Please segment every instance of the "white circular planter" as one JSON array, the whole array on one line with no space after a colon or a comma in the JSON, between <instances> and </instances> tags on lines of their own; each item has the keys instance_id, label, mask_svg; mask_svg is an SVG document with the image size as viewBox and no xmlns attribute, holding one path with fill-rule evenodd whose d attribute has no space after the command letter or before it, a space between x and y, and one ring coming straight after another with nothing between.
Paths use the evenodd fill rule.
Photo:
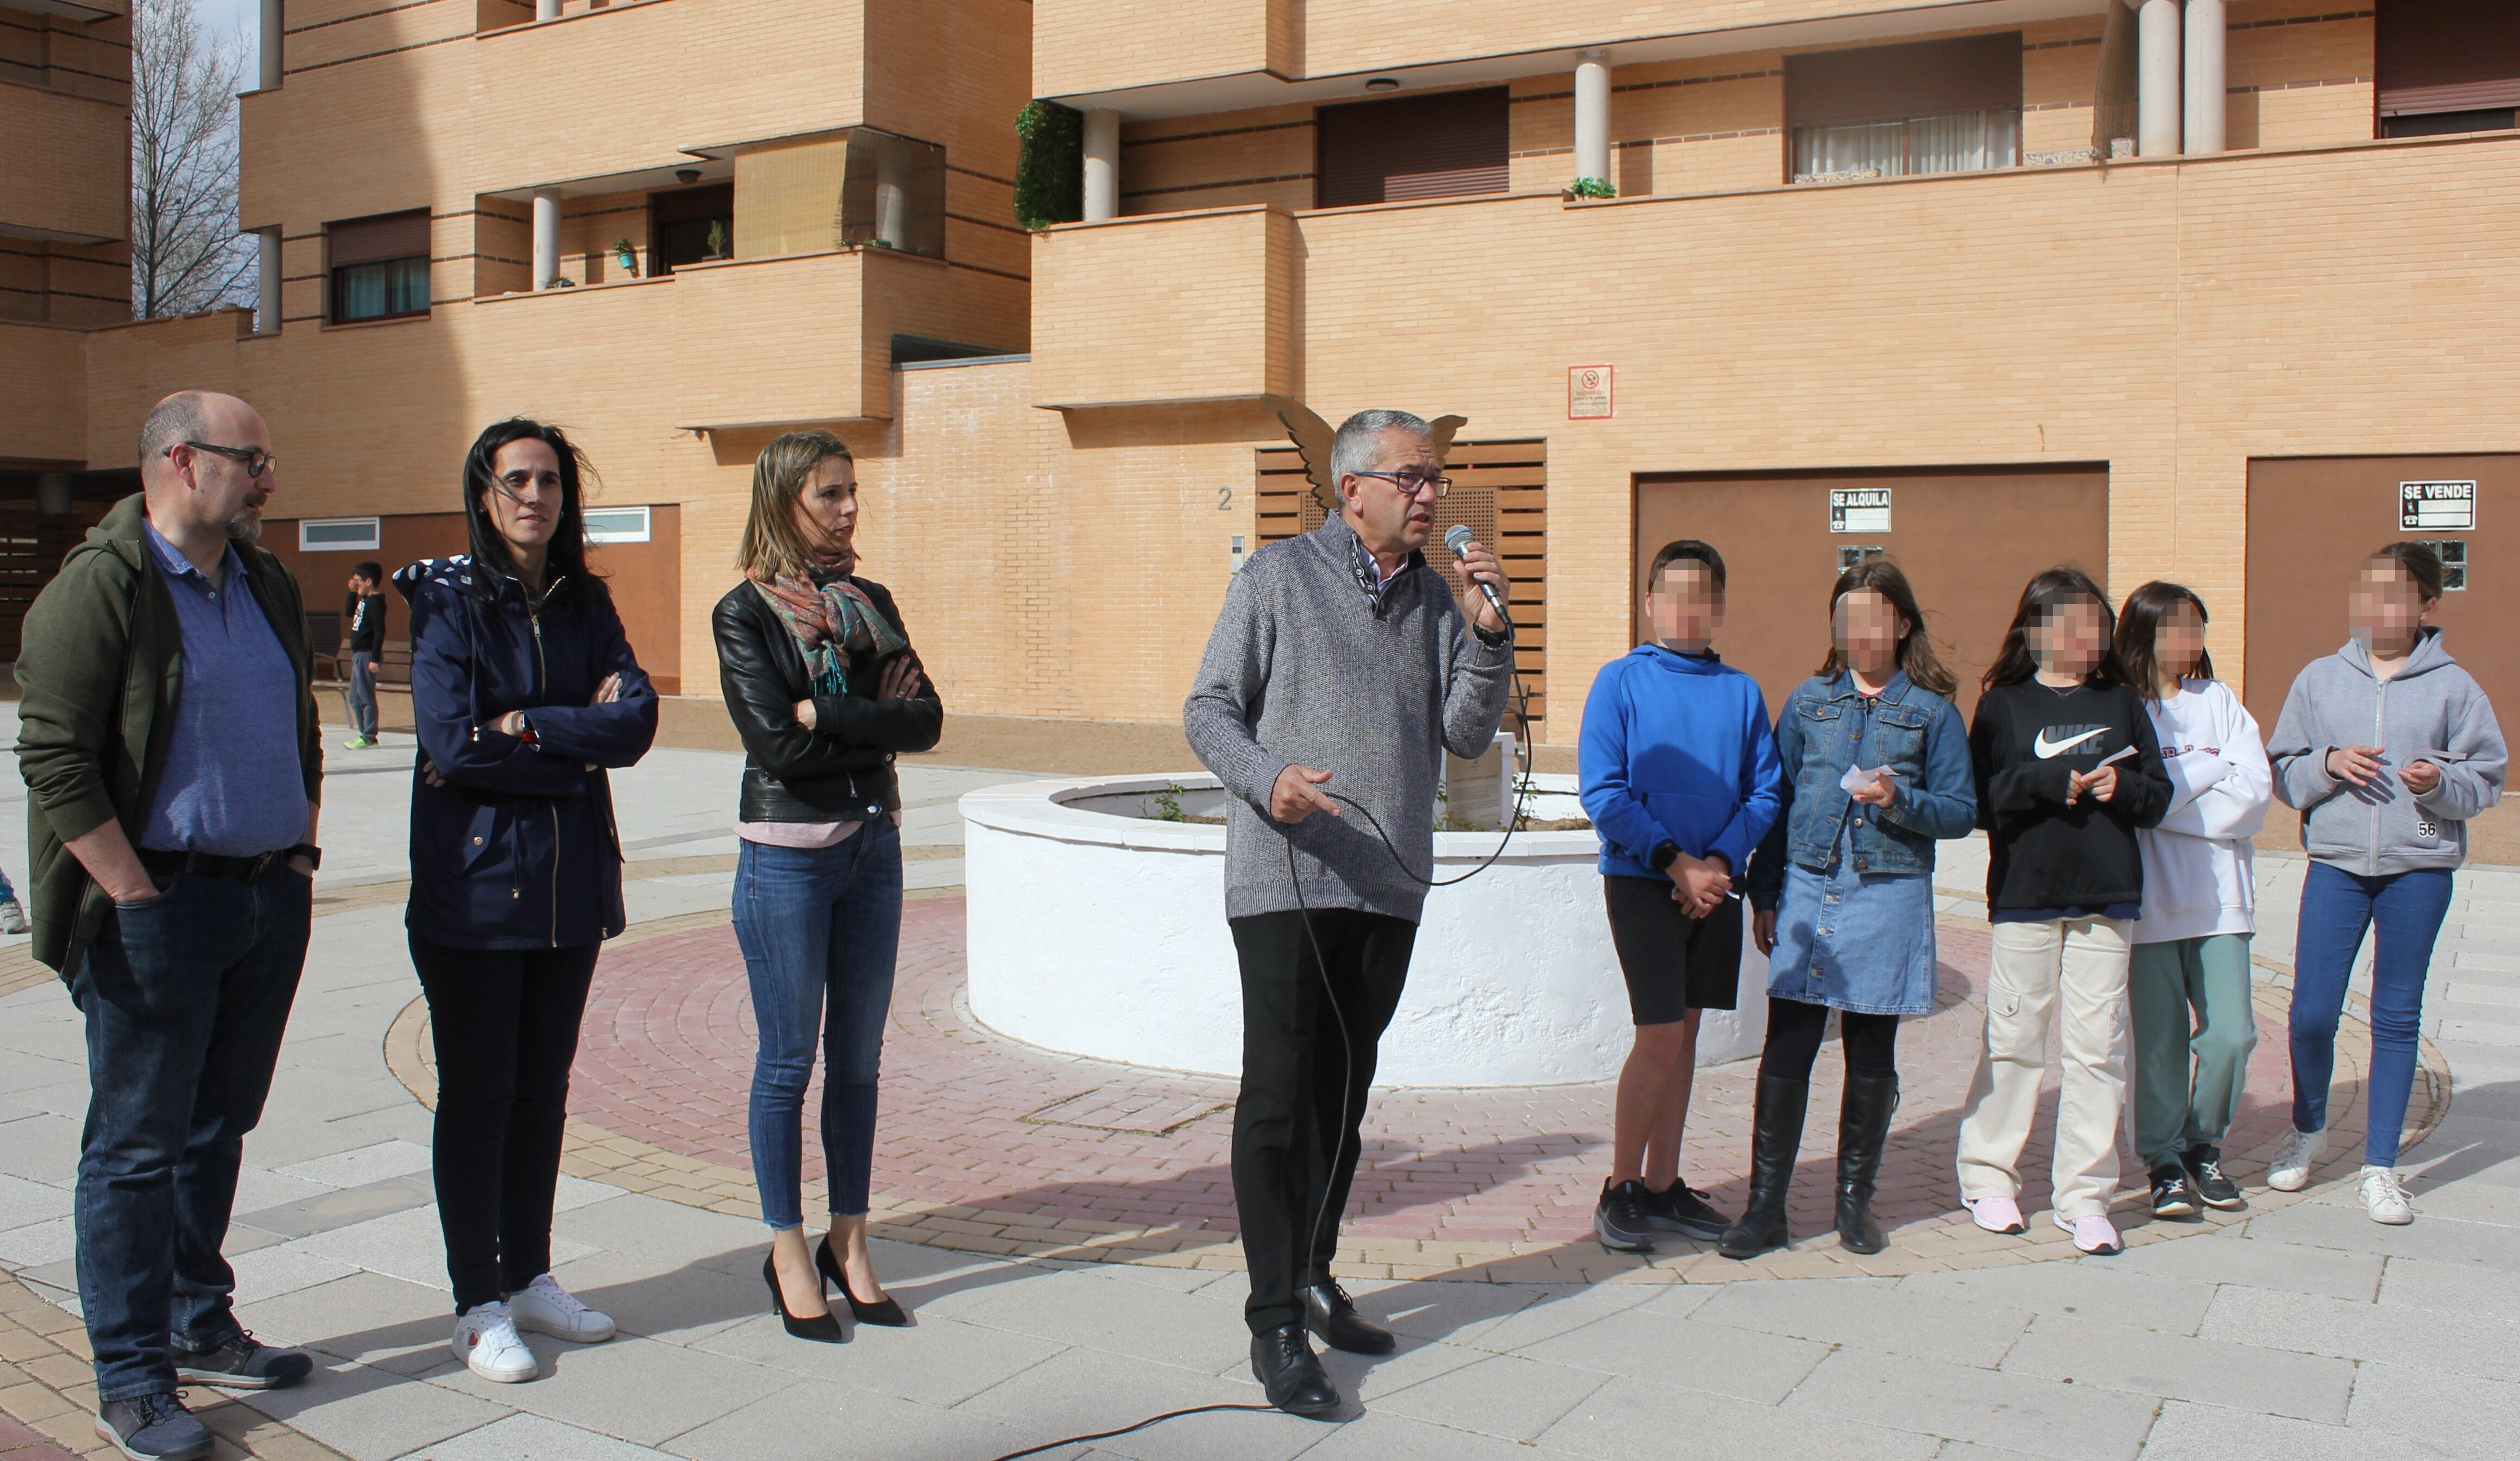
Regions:
<instances>
[{"instance_id":1,"label":"white circular planter","mask_svg":"<svg viewBox=\"0 0 2520 1461\"><path fill-rule=\"evenodd\" d=\"M1240 1071L1240 994L1237 958L1223 908L1224 825L1157 820L1156 799L1174 785L1188 815L1221 815L1224 795L1213 776L1135 775L1023 782L967 794L959 804L965 820L969 1005L978 1020L1009 1037L1053 1050L1133 1064L1231 1076ZM1596 1081L1614 1075L1632 1040L1628 1006L1603 909L1592 831L1519 832L1496 864L1463 884L1429 892L1404 998L1381 1043L1377 1085L1512 1087ZM1706 1012L1697 1056L1703 1065L1755 1055L1765 1035L1765 960L1745 947L1737 1011ZM1436 877L1459 876L1496 851L1497 832L1436 833ZM1540 819L1570 815L1573 777L1541 776Z\"/></svg>"}]
</instances>

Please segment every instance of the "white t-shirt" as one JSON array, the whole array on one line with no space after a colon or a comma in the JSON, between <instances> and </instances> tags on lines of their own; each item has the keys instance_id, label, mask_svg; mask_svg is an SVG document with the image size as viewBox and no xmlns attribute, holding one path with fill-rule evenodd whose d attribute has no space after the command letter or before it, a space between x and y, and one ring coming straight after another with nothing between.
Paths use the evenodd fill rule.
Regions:
<instances>
[{"instance_id":1,"label":"white t-shirt","mask_svg":"<svg viewBox=\"0 0 2520 1461\"><path fill-rule=\"evenodd\" d=\"M2262 826L2272 795L2272 774L2257 723L2228 687L2216 680L2186 680L2178 695L2147 703L2173 790L2170 810L2158 826L2138 832L2144 878L2141 913L2132 938L2138 945L2254 931L2253 837Z\"/></svg>"}]
</instances>

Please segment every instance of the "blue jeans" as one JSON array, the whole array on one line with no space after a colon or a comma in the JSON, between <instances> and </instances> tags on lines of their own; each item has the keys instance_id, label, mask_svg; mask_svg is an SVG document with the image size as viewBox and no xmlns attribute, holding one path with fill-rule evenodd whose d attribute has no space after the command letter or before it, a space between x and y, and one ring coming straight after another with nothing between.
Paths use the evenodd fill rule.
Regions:
<instances>
[{"instance_id":1,"label":"blue jeans","mask_svg":"<svg viewBox=\"0 0 2520 1461\"><path fill-rule=\"evenodd\" d=\"M903 896L900 833L880 817L832 848L795 849L744 842L740 850L734 897L734 922L745 960L759 1041L749 1104L749 1139L763 1219L773 1229L801 1228L801 1115L819 1037L826 1064L821 1110L821 1130L831 1216L855 1217L868 1213L881 1042L894 981Z\"/></svg>"},{"instance_id":2,"label":"blue jeans","mask_svg":"<svg viewBox=\"0 0 2520 1461\"><path fill-rule=\"evenodd\" d=\"M189 874L160 879L160 896L111 912L69 987L83 1016L91 1087L74 1201L77 1277L101 1400L110 1401L175 1390L169 1334L193 1348L210 1348L238 1333L231 1303L235 1275L221 1253L237 1186L243 1139L261 1116L308 945L312 880L280 865L253 882Z\"/></svg>"},{"instance_id":3,"label":"blue jeans","mask_svg":"<svg viewBox=\"0 0 2520 1461\"><path fill-rule=\"evenodd\" d=\"M374 742L378 735L377 670L378 655L370 651L354 651L350 657L350 674L344 684L344 696L354 730L363 738Z\"/></svg>"},{"instance_id":4,"label":"blue jeans","mask_svg":"<svg viewBox=\"0 0 2520 1461\"><path fill-rule=\"evenodd\" d=\"M2424 869L2378 877L2361 876L2314 860L2301 897L2289 1039L2294 1085L2293 1126L2301 1131L2324 1130L2337 1034L2350 976L2366 929L2377 928L2369 1012L2373 1048L2365 1081L2366 1124L2365 1166L2395 1166L2416 1062L2423 991L2434 945L2452 898L2453 877L2449 869Z\"/></svg>"}]
</instances>

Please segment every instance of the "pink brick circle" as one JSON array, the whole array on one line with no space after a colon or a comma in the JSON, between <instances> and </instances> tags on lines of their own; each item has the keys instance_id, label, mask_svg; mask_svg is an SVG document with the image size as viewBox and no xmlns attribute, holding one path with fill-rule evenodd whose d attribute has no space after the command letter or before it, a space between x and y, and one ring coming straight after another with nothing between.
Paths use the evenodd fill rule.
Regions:
<instances>
[{"instance_id":1,"label":"pink brick circle","mask_svg":"<svg viewBox=\"0 0 2520 1461\"><path fill-rule=\"evenodd\" d=\"M964 904L957 898L908 904L884 1064L875 1177L878 1205L948 1205L1101 1222L1234 1230L1229 1166L1234 1083L1067 1058L1019 1044L977 1026L964 1009ZM1345 1231L1361 1237L1555 1243L1584 1239L1607 1165L1612 1094L1607 1084L1516 1090L1377 1090L1365 1120L1364 1156ZM691 1158L748 1168L745 1106L755 1042L742 963L731 927L655 938L606 952L596 975L571 1099L575 1116ZM1953 1214L1956 1127L1981 1040L1988 936L1981 928L1941 930L1941 997L1933 1014L1904 1022L1899 1042L1904 1096L1882 1171L1877 1214L1892 1228ZM1743 1201L1755 1061L1700 1072L1688 1124L1687 1173L1730 1214ZM1791 1206L1798 1234L1827 1229L1841 1067L1834 1045L1822 1055ZM2278 1132L2291 1101L2283 1030L2262 1012L2249 1097L2228 1146L2236 1157ZM2052 1085L2024 1164L2027 1209L2045 1208ZM1160 1132L1071 1125L1132 1111ZM807 1176L821 1175L808 1094ZM2143 1173L2130 1156L2124 1181L2139 1190Z\"/></svg>"}]
</instances>

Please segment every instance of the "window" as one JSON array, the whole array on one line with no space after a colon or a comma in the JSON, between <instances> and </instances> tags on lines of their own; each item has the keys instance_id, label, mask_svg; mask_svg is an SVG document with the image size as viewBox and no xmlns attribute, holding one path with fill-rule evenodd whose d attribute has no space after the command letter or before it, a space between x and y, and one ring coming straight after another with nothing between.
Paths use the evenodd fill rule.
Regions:
<instances>
[{"instance_id":1,"label":"window","mask_svg":"<svg viewBox=\"0 0 2520 1461\"><path fill-rule=\"evenodd\" d=\"M2434 550L2441 559L2444 569L2444 592L2461 592L2467 590L2467 543L2462 539L2444 540L2418 540Z\"/></svg>"},{"instance_id":2,"label":"window","mask_svg":"<svg viewBox=\"0 0 2520 1461\"><path fill-rule=\"evenodd\" d=\"M652 277L670 273L679 266L733 256L734 215L734 185L718 184L652 195L649 272Z\"/></svg>"},{"instance_id":3,"label":"window","mask_svg":"<svg viewBox=\"0 0 2520 1461\"><path fill-rule=\"evenodd\" d=\"M2376 7L2376 67L2380 136L2410 137L2513 128L2520 106L2520 9L2506 0L2378 0Z\"/></svg>"},{"instance_id":4,"label":"window","mask_svg":"<svg viewBox=\"0 0 2520 1461\"><path fill-rule=\"evenodd\" d=\"M374 516L301 519L298 524L298 547L300 552L320 552L380 551L381 518Z\"/></svg>"},{"instance_id":5,"label":"window","mask_svg":"<svg viewBox=\"0 0 2520 1461\"><path fill-rule=\"evenodd\" d=\"M840 212L840 243L879 246L940 258L944 253L944 148L871 128L852 129L847 139Z\"/></svg>"},{"instance_id":6,"label":"window","mask_svg":"<svg viewBox=\"0 0 2520 1461\"><path fill-rule=\"evenodd\" d=\"M645 506L633 507L586 509L582 514L588 541L594 543L643 543L651 541L651 509Z\"/></svg>"},{"instance_id":7,"label":"window","mask_svg":"<svg viewBox=\"0 0 2520 1461\"><path fill-rule=\"evenodd\" d=\"M1786 102L1791 142L1790 176L1797 182L1949 173L2009 167L2019 162L2022 65L2021 33L2007 33L1794 56L1786 59Z\"/></svg>"},{"instance_id":8,"label":"window","mask_svg":"<svg viewBox=\"0 0 2520 1461\"><path fill-rule=\"evenodd\" d=\"M429 214L424 209L329 224L327 228L328 260L332 278L331 320L339 323L423 315L429 309Z\"/></svg>"},{"instance_id":9,"label":"window","mask_svg":"<svg viewBox=\"0 0 2520 1461\"><path fill-rule=\"evenodd\" d=\"M1327 106L1317 110L1316 206L1328 207L1506 192L1508 188L1509 130L1508 90L1496 88Z\"/></svg>"}]
</instances>

